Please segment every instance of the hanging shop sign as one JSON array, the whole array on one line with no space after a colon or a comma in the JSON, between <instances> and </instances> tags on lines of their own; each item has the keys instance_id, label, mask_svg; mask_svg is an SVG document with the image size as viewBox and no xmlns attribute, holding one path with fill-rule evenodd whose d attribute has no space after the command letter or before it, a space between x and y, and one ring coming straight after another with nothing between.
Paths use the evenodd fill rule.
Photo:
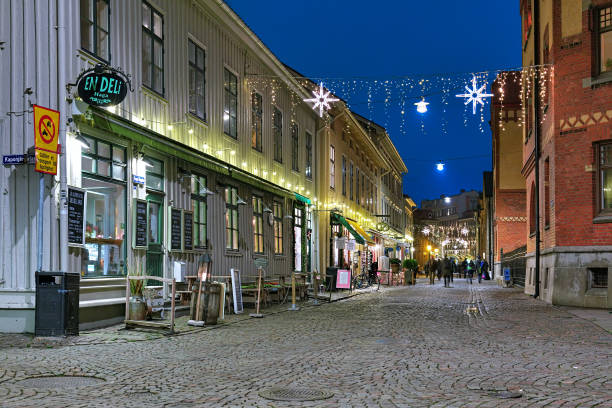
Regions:
<instances>
[{"instance_id":1,"label":"hanging shop sign","mask_svg":"<svg viewBox=\"0 0 612 408\"><path fill-rule=\"evenodd\" d=\"M127 94L128 89L133 92L129 75L127 75L117 69L105 65L99 64L94 67L81 73L77 80L77 84L78 96L86 103L93 106L102 107L117 105L123 101Z\"/></svg>"}]
</instances>

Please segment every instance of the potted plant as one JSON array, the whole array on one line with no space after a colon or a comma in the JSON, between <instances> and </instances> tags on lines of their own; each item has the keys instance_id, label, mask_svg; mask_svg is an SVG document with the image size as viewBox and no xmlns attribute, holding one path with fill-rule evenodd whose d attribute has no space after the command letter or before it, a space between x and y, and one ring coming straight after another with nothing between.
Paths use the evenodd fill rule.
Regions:
<instances>
[{"instance_id":1,"label":"potted plant","mask_svg":"<svg viewBox=\"0 0 612 408\"><path fill-rule=\"evenodd\" d=\"M129 300L128 316L130 320L145 320L146 314L146 304L143 295L144 280L142 279L137 280L129 279L130 291L131 296ZM135 271L128 271L128 276L141 276L139 268Z\"/></svg>"},{"instance_id":2,"label":"potted plant","mask_svg":"<svg viewBox=\"0 0 612 408\"><path fill-rule=\"evenodd\" d=\"M412 282L413 280L413 274L417 272L418 266L418 262L414 259L405 259L402 264L402 266L404 270L405 278L405 282Z\"/></svg>"},{"instance_id":3,"label":"potted plant","mask_svg":"<svg viewBox=\"0 0 612 408\"><path fill-rule=\"evenodd\" d=\"M400 259L396 258L391 258L389 261L392 273L397 274L399 271L400 266L401 262Z\"/></svg>"}]
</instances>

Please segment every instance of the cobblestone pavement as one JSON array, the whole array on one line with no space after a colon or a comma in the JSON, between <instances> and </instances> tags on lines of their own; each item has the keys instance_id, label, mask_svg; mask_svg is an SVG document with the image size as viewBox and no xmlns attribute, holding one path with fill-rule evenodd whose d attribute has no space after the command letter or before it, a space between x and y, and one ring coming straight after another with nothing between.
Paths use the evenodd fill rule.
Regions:
<instances>
[{"instance_id":1,"label":"cobblestone pavement","mask_svg":"<svg viewBox=\"0 0 612 408\"><path fill-rule=\"evenodd\" d=\"M416 287L392 288L376 293L365 294L340 302L267 316L263 319L246 319L211 330L134 342L74 345L62 347L0 349L0 407L124 407L242 406L249 407L543 407L612 407L612 335L591 322L527 297L518 290L498 288L492 283L466 285L462 279L456 279L452 288L444 288L438 282L433 288L421 281ZM326 400L303 402L278 402L262 398L258 393L274 387L332 391L333 396ZM90 386L78 382L77 387L35 388L19 381L31 377L62 376L94 376L105 382ZM503 399L501 391L520 392L521 398Z\"/></svg>"}]
</instances>

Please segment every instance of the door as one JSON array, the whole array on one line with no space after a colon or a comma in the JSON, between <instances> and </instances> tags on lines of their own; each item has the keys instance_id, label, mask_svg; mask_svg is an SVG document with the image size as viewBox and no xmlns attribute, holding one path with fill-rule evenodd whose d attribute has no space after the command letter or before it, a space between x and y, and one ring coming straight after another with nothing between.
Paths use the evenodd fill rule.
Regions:
<instances>
[{"instance_id":1,"label":"door","mask_svg":"<svg viewBox=\"0 0 612 408\"><path fill-rule=\"evenodd\" d=\"M163 277L163 258L164 226L163 195L151 193L146 197L149 204L148 247L146 259L147 271L147 275ZM146 286L162 286L162 281L148 280Z\"/></svg>"}]
</instances>

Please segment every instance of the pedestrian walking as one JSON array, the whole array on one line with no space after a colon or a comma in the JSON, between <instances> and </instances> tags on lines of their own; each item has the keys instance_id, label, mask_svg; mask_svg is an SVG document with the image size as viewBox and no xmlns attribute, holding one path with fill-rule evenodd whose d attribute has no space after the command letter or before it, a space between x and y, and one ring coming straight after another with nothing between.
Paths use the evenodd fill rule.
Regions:
<instances>
[{"instance_id":1,"label":"pedestrian walking","mask_svg":"<svg viewBox=\"0 0 612 408\"><path fill-rule=\"evenodd\" d=\"M468 265L467 258L464 258L464 259L461 264L461 268L463 273L463 277L464 279L466 278L467 270Z\"/></svg>"},{"instance_id":2,"label":"pedestrian walking","mask_svg":"<svg viewBox=\"0 0 612 408\"><path fill-rule=\"evenodd\" d=\"M454 278L454 275L457 271L457 266L456 259L452 258L451 259L451 270L450 279L451 283L454 281L453 276Z\"/></svg>"},{"instance_id":3,"label":"pedestrian walking","mask_svg":"<svg viewBox=\"0 0 612 408\"><path fill-rule=\"evenodd\" d=\"M471 284L473 283L472 280L475 269L475 265L473 261L474 260L470 260L467 266L467 281Z\"/></svg>"},{"instance_id":4,"label":"pedestrian walking","mask_svg":"<svg viewBox=\"0 0 612 408\"><path fill-rule=\"evenodd\" d=\"M444 284L445 288L450 286L450 282L452 271L451 260L450 262L449 258L445 257L442 261L442 273L444 277Z\"/></svg>"},{"instance_id":5,"label":"pedestrian walking","mask_svg":"<svg viewBox=\"0 0 612 408\"><path fill-rule=\"evenodd\" d=\"M482 261L480 255L477 258L475 265L476 265L476 270L478 282L480 285L482 278Z\"/></svg>"},{"instance_id":6,"label":"pedestrian walking","mask_svg":"<svg viewBox=\"0 0 612 408\"><path fill-rule=\"evenodd\" d=\"M484 259L481 268L483 276L483 279L488 280L492 279L491 278L489 274L489 265L487 261L485 260Z\"/></svg>"}]
</instances>

